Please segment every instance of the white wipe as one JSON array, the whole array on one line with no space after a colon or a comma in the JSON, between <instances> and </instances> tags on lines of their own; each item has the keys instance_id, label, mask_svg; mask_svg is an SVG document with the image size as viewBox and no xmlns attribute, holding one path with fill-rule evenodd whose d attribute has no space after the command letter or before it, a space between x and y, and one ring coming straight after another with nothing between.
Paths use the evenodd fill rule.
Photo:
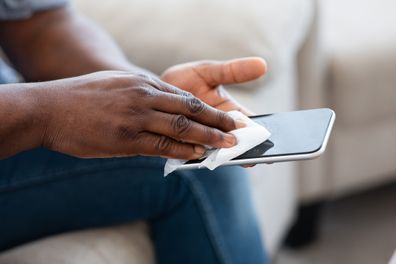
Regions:
<instances>
[{"instance_id":1,"label":"white wipe","mask_svg":"<svg viewBox=\"0 0 396 264\"><path fill-rule=\"evenodd\" d=\"M248 125L246 127L234 130L229 132L235 136L237 140L237 144L230 148L224 148L209 150L206 155L208 156L198 165L206 167L211 170L213 170L219 166L242 154L267 140L271 135L269 131L263 126L258 124L250 119L239 111L232 111L227 113L233 118L244 122ZM188 161L186 160L168 159L165 165L164 170L164 176L165 176L174 171Z\"/></svg>"}]
</instances>

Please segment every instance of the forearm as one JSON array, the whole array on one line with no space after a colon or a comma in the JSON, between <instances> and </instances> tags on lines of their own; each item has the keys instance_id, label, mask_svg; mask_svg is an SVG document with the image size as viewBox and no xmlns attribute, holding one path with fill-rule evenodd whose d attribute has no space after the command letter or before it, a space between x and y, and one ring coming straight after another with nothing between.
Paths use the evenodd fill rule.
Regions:
<instances>
[{"instance_id":1,"label":"forearm","mask_svg":"<svg viewBox=\"0 0 396 264\"><path fill-rule=\"evenodd\" d=\"M19 152L40 146L43 133L42 124L45 113L40 112L38 100L34 98L34 89L31 88L32 84L14 84L10 85L0 85L0 119L1 123L0 128L0 159L13 155Z\"/></svg>"},{"instance_id":2,"label":"forearm","mask_svg":"<svg viewBox=\"0 0 396 264\"><path fill-rule=\"evenodd\" d=\"M47 80L51 80L79 75L101 70L125 70L130 71L138 68L129 63L118 47L106 33L87 19L81 16L71 8L61 8L61 9L38 13L28 20L13 22L6 22L1 25L0 36L1 44L6 53L16 68L24 77L27 81Z\"/></svg>"}]
</instances>

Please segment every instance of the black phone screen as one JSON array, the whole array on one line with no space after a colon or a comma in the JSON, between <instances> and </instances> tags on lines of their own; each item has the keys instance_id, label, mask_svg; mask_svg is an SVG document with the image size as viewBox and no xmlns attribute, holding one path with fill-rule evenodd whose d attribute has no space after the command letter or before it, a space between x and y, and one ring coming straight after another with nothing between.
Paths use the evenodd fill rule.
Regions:
<instances>
[{"instance_id":1,"label":"black phone screen","mask_svg":"<svg viewBox=\"0 0 396 264\"><path fill-rule=\"evenodd\" d=\"M251 117L255 122L262 125L269 130L271 134L270 138L266 141L241 155L234 159L244 159L277 156L303 154L313 153L320 149L324 141L333 114L332 110L324 108L325 109L317 109L278 113L255 116ZM190 161L187 163L194 163L199 161Z\"/></svg>"}]
</instances>

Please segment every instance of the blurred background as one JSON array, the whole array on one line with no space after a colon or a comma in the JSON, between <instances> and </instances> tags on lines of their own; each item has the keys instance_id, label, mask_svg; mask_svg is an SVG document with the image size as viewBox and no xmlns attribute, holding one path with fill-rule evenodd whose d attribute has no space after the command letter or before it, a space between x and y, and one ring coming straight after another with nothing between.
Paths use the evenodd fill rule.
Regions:
<instances>
[{"instance_id":1,"label":"blurred background","mask_svg":"<svg viewBox=\"0 0 396 264\"><path fill-rule=\"evenodd\" d=\"M257 113L266 113L320 107L329 107L335 110L337 117L334 130L325 156L313 161L258 166L249 170L252 175L253 192L267 247L274 263L349 263L388 263L396 247L396 2L392 0L181 0L110 1L75 0L76 7L100 24L112 34L132 61L159 74L168 66L193 60L212 59L227 59L245 56L261 56L267 60L270 70L264 79L247 84L228 88L234 96Z\"/></svg>"},{"instance_id":2,"label":"blurred background","mask_svg":"<svg viewBox=\"0 0 396 264\"><path fill-rule=\"evenodd\" d=\"M211 59L220 60L249 56L261 56L268 62L269 71L265 78L243 85L227 87L236 98L258 114L321 107L329 107L335 110L337 117L326 154L316 160L257 166L248 170L251 175L253 194L267 249L273 264L387 263L396 249L396 1L392 0L148 0L141 1L127 0L98 1L94 0L73 0L75 7L101 25L115 38L131 61L158 74L170 66L190 61ZM81 256L100 253L111 260L113 255L128 256L125 263L153 263L153 257L146 257L151 254L147 228L140 224L94 233L85 232L75 236L62 248L67 254ZM63 243L48 242L52 248ZM141 256L135 262L132 255Z\"/></svg>"}]
</instances>

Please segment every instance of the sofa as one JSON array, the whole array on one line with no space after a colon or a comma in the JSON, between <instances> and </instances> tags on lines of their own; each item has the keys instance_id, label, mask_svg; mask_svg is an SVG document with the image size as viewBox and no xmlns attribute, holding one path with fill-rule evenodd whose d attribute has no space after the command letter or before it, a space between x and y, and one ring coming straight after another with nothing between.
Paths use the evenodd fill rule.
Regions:
<instances>
[{"instance_id":1,"label":"sofa","mask_svg":"<svg viewBox=\"0 0 396 264\"><path fill-rule=\"evenodd\" d=\"M393 29L396 22L394 14L396 3L390 0L368 1L317 0L315 14L305 41L299 52L297 62L298 78L298 108L311 108L327 106L334 109L337 114L335 125L326 153L320 159L298 163L297 195L299 203L296 220L288 233L286 244L294 249L304 246L318 238L322 210L329 201L372 189L379 186L395 182L396 178L396 103L396 66L395 62L396 46L396 33Z\"/></svg>"},{"instance_id":2,"label":"sofa","mask_svg":"<svg viewBox=\"0 0 396 264\"><path fill-rule=\"evenodd\" d=\"M395 16L396 2L388 0L370 1L352 0L348 1L334 0L330 1L320 0L318 4L318 18L309 35L310 40L300 51L299 68L299 105L303 108L321 107L326 104L337 112L337 119L327 153L321 160L300 163L298 194L300 201L307 204L314 203L318 201L346 196L396 181L396 45Z\"/></svg>"},{"instance_id":3,"label":"sofa","mask_svg":"<svg viewBox=\"0 0 396 264\"><path fill-rule=\"evenodd\" d=\"M171 65L201 59L226 59L245 56L262 56L268 61L269 71L265 78L247 84L228 87L229 91L240 101L258 113L266 113L316 107L330 107L335 109L337 116L333 134L324 157L311 161L256 166L250 170L254 198L268 253L272 256L276 253L290 225L296 217L296 206L315 203L331 198L348 195L394 181L396 177L396 91L395 87L396 81L396 31L392 30L396 20L393 14L396 4L389 0L370 1L312 0L247 0L242 2L234 0L206 0L130 1L116 0L110 1L74 0L75 7L101 25L115 38L131 61L158 74ZM155 263L147 226L143 221L122 226L80 231L59 235L24 245L0 254L0 263Z\"/></svg>"},{"instance_id":4,"label":"sofa","mask_svg":"<svg viewBox=\"0 0 396 264\"><path fill-rule=\"evenodd\" d=\"M115 0L111 1L75 0L72 6L98 23L114 37L130 60L139 65L159 74L168 67L183 62L206 59L216 59L220 60L246 56L260 56L265 58L269 65L269 74L261 80L228 88L234 96L257 113L264 113L293 110L297 107L297 96L296 55L303 42L312 19L314 8L312 2L295 0L280 0L276 1L264 0L231 1L227 0L195 0L185 1L179 0L157 1L153 0L137 1ZM148 228L144 222L138 222L125 226L72 232L68 234L62 234L24 245L0 254L0 263L154 263ZM282 164L262 165L249 169L254 190L253 194L265 241L267 251L273 254L279 246L293 218L296 204L296 185L297 167L292 162Z\"/></svg>"}]
</instances>

